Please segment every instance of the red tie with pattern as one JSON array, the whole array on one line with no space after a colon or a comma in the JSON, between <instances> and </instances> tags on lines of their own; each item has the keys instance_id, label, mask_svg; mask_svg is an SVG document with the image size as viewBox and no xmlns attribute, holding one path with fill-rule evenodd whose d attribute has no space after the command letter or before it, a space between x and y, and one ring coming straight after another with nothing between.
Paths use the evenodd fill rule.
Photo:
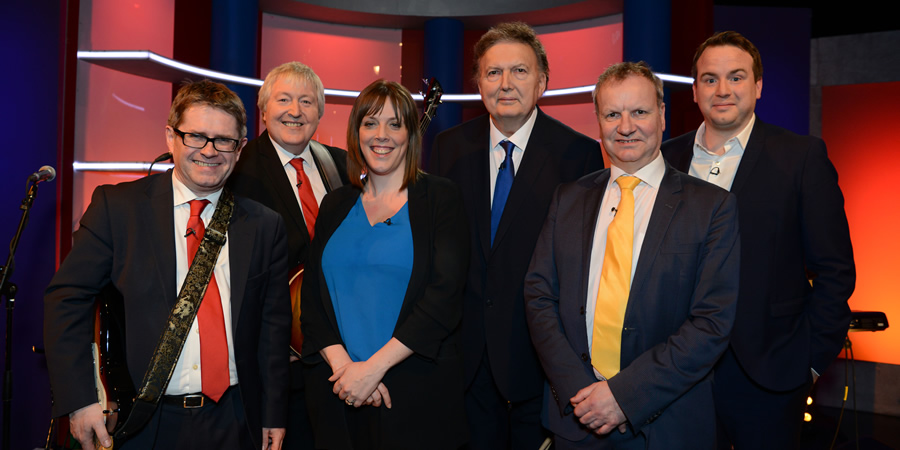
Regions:
<instances>
[{"instance_id":1,"label":"red tie with pattern","mask_svg":"<svg viewBox=\"0 0 900 450\"><path fill-rule=\"evenodd\" d=\"M217 403L230 384L228 349L222 304L215 276L212 274L204 296L197 314L198 326L200 334L200 344L202 392ZM205 232L205 226L200 216L205 207L211 202L207 200L190 200L191 214L188 222L187 239L188 257L189 263L193 261Z\"/></svg>"},{"instance_id":2,"label":"red tie with pattern","mask_svg":"<svg viewBox=\"0 0 900 450\"><path fill-rule=\"evenodd\" d=\"M303 212L310 239L314 237L314 228L316 219L318 212L318 204L314 195L310 181L303 168L304 158L294 158L289 161L296 171L297 175L297 186Z\"/></svg>"}]
</instances>

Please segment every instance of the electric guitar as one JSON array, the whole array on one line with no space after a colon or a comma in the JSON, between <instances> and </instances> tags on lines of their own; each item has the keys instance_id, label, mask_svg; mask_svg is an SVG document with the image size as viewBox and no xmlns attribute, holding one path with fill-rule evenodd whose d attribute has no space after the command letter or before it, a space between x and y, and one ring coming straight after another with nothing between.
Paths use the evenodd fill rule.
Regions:
<instances>
[{"instance_id":1,"label":"electric guitar","mask_svg":"<svg viewBox=\"0 0 900 450\"><path fill-rule=\"evenodd\" d=\"M95 384L100 405L104 410L107 430L112 437L118 425L122 425L130 412L136 392L128 372L125 357L125 348L124 307L121 295L110 283L97 295L93 338L91 344ZM70 433L68 417L52 419L46 447L50 449L78 449L82 448ZM99 443L95 442L95 446L100 449Z\"/></svg>"}]
</instances>

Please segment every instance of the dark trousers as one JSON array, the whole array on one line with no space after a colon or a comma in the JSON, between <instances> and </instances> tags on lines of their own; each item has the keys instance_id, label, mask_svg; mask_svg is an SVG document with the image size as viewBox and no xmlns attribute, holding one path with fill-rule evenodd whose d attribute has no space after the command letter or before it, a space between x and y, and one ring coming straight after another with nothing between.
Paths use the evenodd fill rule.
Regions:
<instances>
[{"instance_id":1,"label":"dark trousers","mask_svg":"<svg viewBox=\"0 0 900 450\"><path fill-rule=\"evenodd\" d=\"M470 435L469 450L537 450L548 435L542 428L540 415L542 404L541 396L518 402L510 402L501 394L496 385L485 353L474 379L465 394L465 403Z\"/></svg>"},{"instance_id":2,"label":"dark trousers","mask_svg":"<svg viewBox=\"0 0 900 450\"><path fill-rule=\"evenodd\" d=\"M812 381L810 376L806 383L790 391L774 391L764 388L750 379L737 360L733 351L729 348L716 366L713 388L717 419L718 448L739 450L750 449L794 449L798 447L803 423L803 417Z\"/></svg>"},{"instance_id":3,"label":"dark trousers","mask_svg":"<svg viewBox=\"0 0 900 450\"><path fill-rule=\"evenodd\" d=\"M306 405L306 398L302 369L302 362L296 361L290 364L290 377L291 375L289 406L288 423L282 449L286 450L314 450L314 438L308 412Z\"/></svg>"},{"instance_id":4,"label":"dark trousers","mask_svg":"<svg viewBox=\"0 0 900 450\"><path fill-rule=\"evenodd\" d=\"M124 450L165 449L184 450L254 449L258 446L253 442L261 440L262 430L254 430L259 436L251 437L243 406L237 386L231 386L216 404L208 400L201 408L185 408L162 401L148 424L131 439L121 446L114 443L115 447Z\"/></svg>"},{"instance_id":5,"label":"dark trousers","mask_svg":"<svg viewBox=\"0 0 900 450\"><path fill-rule=\"evenodd\" d=\"M610 433L603 436L592 434L580 441L570 441L559 436L554 436L554 441L553 450L590 450L605 449L628 450L642 450L646 448L646 440L642 434L633 435L630 430L624 434L620 433L618 430L614 430Z\"/></svg>"}]
</instances>

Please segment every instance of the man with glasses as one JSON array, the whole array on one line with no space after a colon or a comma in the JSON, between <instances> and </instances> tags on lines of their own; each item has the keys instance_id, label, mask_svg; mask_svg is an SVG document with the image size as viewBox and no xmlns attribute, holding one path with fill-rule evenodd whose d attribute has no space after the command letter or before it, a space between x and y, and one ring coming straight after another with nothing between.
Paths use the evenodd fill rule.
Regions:
<instances>
[{"instance_id":1,"label":"man with glasses","mask_svg":"<svg viewBox=\"0 0 900 450\"><path fill-rule=\"evenodd\" d=\"M223 188L246 142L246 115L239 97L219 83L203 81L182 86L173 103L165 131L167 145L173 157L175 170L119 185L98 187L74 237L74 246L45 292L45 345L54 401L53 416L69 415L72 435L87 449L93 449L95 440L106 448L113 444L104 421L104 407L97 402L90 344L94 327L95 296L110 283L121 295L125 319L126 359L133 384L140 389L152 358L164 353L155 350L165 329L177 322L176 298L184 285L200 287L202 299L170 374L154 414L123 448L209 449L230 448L280 448L286 427L288 363L284 353L288 345L290 316L287 286L287 247L283 221L278 214L251 200L235 196L224 243L216 257L200 243L220 210L232 204L230 191ZM208 281L197 282L187 275L197 260L214 265Z\"/></svg>"},{"instance_id":2,"label":"man with glasses","mask_svg":"<svg viewBox=\"0 0 900 450\"><path fill-rule=\"evenodd\" d=\"M312 239L319 204L327 193L348 182L346 166L346 152L341 149L324 145L312 139L325 110L324 88L320 79L311 68L294 60L283 64L269 71L259 92L258 104L266 130L258 137L248 143L229 183L235 193L257 201L281 214L285 221L288 238L288 253L289 269L299 270L306 261L307 248ZM289 450L313 450L312 430L306 409L301 364L296 356L291 355L291 388L289 414L289 432L285 439L285 448Z\"/></svg>"}]
</instances>

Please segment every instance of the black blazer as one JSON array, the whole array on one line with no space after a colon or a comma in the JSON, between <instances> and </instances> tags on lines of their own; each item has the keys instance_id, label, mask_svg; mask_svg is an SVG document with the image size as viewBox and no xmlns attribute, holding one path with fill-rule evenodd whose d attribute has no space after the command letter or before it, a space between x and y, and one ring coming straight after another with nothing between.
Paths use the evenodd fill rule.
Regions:
<instances>
[{"instance_id":1,"label":"black blazer","mask_svg":"<svg viewBox=\"0 0 900 450\"><path fill-rule=\"evenodd\" d=\"M279 213L283 216L287 228L289 252L289 266L293 268L305 262L307 249L310 239L301 208L294 193L296 188L284 174L284 168L266 130L258 137L250 141L241 152L238 162L228 181L234 193L257 201ZM346 151L335 147L325 146L331 154L342 182L347 185ZM322 163L317 160L316 164L322 174Z\"/></svg>"},{"instance_id":2,"label":"black blazer","mask_svg":"<svg viewBox=\"0 0 900 450\"><path fill-rule=\"evenodd\" d=\"M46 290L44 327L47 361L54 398L53 415L60 416L97 401L89 344L93 335L94 299L101 288L110 283L122 294L125 314L127 364L134 386L139 386L177 296L172 175L171 171L113 186L99 186L74 235L74 245ZM233 344L241 395L254 441L260 446L261 427L286 427L288 380L288 361L285 350L289 343L291 315L287 283L281 281L287 278L286 236L283 221L275 212L249 199L235 197L235 208L227 234L230 261Z\"/></svg>"},{"instance_id":3,"label":"black blazer","mask_svg":"<svg viewBox=\"0 0 900 450\"><path fill-rule=\"evenodd\" d=\"M462 296L469 256L469 235L459 189L447 180L429 175L422 175L408 189L408 206L414 253L412 273L393 336L412 350L414 354L389 370L382 380L392 396L392 408L379 407L384 448L400 449L444 448L456 449L467 441L463 399L462 360L459 338L459 324L462 313ZM351 185L346 185L326 196L322 203L302 289L301 322L305 338L302 349L308 406L318 448L340 449L351 447L344 414L348 407L332 392L333 384L327 380L333 373L318 351L333 344L343 345L326 283L319 264L328 241L357 201L362 191Z\"/></svg>"},{"instance_id":4,"label":"black blazer","mask_svg":"<svg viewBox=\"0 0 900 450\"><path fill-rule=\"evenodd\" d=\"M630 423L629 433L644 432L649 448L678 448L678 442L690 442L690 448L712 448L715 444L715 416L710 372L726 347L736 312L740 247L738 239L737 201L728 191L681 173L668 165L654 204L631 287L622 336L620 372L609 380L609 387ZM534 343L548 378L543 416L546 426L556 434L577 442L592 433L575 418L569 399L581 389L595 382L589 348L585 317L591 251L600 205L611 173L607 169L559 187L536 248L525 283L526 312ZM597 439L598 449L614 446L607 438Z\"/></svg>"},{"instance_id":5,"label":"black blazer","mask_svg":"<svg viewBox=\"0 0 900 450\"><path fill-rule=\"evenodd\" d=\"M555 189L561 182L573 181L604 166L599 142L571 129L539 110L521 165L518 169L495 238L493 249L490 242L490 190L489 157L490 135L489 116L485 115L438 134L432 147L431 172L455 181L462 191L472 239L471 261L466 288L462 326L465 364L466 386L471 383L486 351L494 377L500 392L510 401L521 401L541 395L544 378L529 335L524 313L523 280Z\"/></svg>"},{"instance_id":6,"label":"black blazer","mask_svg":"<svg viewBox=\"0 0 900 450\"><path fill-rule=\"evenodd\" d=\"M850 312L847 302L855 287L855 268L843 196L839 187L836 170L828 158L825 143L819 138L799 135L763 122L757 117L731 189L738 199L742 245L741 280L737 318L731 342L731 346L742 366L754 381L769 389L786 390L798 387L808 379L810 366L821 375L841 350L849 326ZM688 172L693 154L694 131L662 144L663 155L677 169ZM812 287L809 283L807 270L815 276Z\"/></svg>"}]
</instances>

